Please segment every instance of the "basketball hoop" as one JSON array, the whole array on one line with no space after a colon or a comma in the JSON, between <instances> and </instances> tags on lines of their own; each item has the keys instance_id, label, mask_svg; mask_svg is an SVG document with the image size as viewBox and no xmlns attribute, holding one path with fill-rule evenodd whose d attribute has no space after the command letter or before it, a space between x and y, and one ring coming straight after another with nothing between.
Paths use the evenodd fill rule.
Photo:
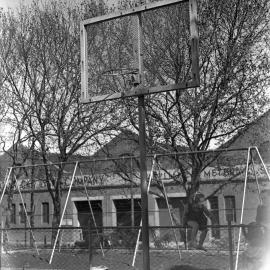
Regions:
<instances>
[{"instance_id":1,"label":"basketball hoop","mask_svg":"<svg viewBox=\"0 0 270 270\"><path fill-rule=\"evenodd\" d=\"M110 76L114 77L118 77L121 85L122 86L122 90L127 91L131 90L134 87L138 86L140 83L140 81L139 70L135 68L119 68L115 69L112 69L104 71L102 74L104 76L110 77Z\"/></svg>"}]
</instances>

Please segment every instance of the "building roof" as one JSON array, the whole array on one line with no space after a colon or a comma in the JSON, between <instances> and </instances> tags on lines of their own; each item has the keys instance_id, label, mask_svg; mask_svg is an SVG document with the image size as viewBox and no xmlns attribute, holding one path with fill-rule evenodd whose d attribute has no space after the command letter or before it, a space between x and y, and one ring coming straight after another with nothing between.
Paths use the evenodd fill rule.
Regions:
<instances>
[{"instance_id":1,"label":"building roof","mask_svg":"<svg viewBox=\"0 0 270 270\"><path fill-rule=\"evenodd\" d=\"M240 136L244 136L247 131L251 129L256 125L260 125L261 122L265 120L270 122L270 109L268 110L253 121L248 124L237 132L234 136L219 147L219 149L221 149L230 148L236 141Z\"/></svg>"},{"instance_id":2,"label":"building roof","mask_svg":"<svg viewBox=\"0 0 270 270\"><path fill-rule=\"evenodd\" d=\"M245 126L245 127L238 131L236 135L226 142L219 147L219 149L236 149L252 147L257 147L262 158L264 162L270 162L270 109L263 114L259 117ZM247 149L246 151L233 152L222 154L225 160L225 156L231 163L243 163L243 161L247 159ZM260 161L257 153L253 153L253 157L255 161Z\"/></svg>"}]
</instances>

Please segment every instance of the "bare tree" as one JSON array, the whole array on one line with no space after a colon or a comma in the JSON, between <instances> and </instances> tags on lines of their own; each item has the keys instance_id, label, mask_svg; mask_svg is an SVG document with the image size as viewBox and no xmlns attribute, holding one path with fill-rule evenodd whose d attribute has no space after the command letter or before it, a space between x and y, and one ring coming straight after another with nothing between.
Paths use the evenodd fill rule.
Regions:
<instances>
[{"instance_id":1,"label":"bare tree","mask_svg":"<svg viewBox=\"0 0 270 270\"><path fill-rule=\"evenodd\" d=\"M269 87L269 48L267 44L269 32L269 1L263 0L259 1L251 0L246 1L238 0L221 2L216 0L210 1L206 0L199 3L200 59L200 72L201 84L199 88L182 91L175 91L150 97L147 101L147 117L149 144L149 152L155 141L158 146L154 151L171 152L191 151L195 154L174 157L180 170L179 177L174 178L180 184L187 188L188 178L191 178L190 195L198 190L202 170L217 158L220 153L215 155L199 152L207 150L215 144L220 145L253 120L265 110L268 100L266 92ZM188 54L189 36L187 29L187 9L174 8L147 19L145 25L145 38L148 42L145 46L145 56L144 60L148 83L157 82L161 84L168 83L175 83L188 78L190 70L190 58ZM138 131L138 120L136 114L136 105L129 102L127 108L127 112L130 116L130 122ZM191 167L191 171L186 169Z\"/></svg>"},{"instance_id":2,"label":"bare tree","mask_svg":"<svg viewBox=\"0 0 270 270\"><path fill-rule=\"evenodd\" d=\"M66 3L51 1L44 2L42 6L36 1L29 7L21 6L17 13L8 12L2 22L4 28L11 40L10 45L13 53L7 58L3 58L3 68L7 79L4 86L9 92L14 102L8 103L12 111L12 116L17 117L15 122L23 125L23 130L30 140L35 142L35 149L41 153L42 163L48 164L50 160L50 153L57 152L58 162L66 162L87 143L97 136L101 136L117 126L122 117L114 116L115 104L94 104L82 107L79 100L80 88L80 47L79 36L80 8L76 6L67 6ZM54 205L54 217L55 225L59 224L61 211L61 182L65 165L59 167L57 178L53 175L48 166L45 165L46 183Z\"/></svg>"},{"instance_id":3,"label":"bare tree","mask_svg":"<svg viewBox=\"0 0 270 270\"><path fill-rule=\"evenodd\" d=\"M160 94L147 98L147 114L148 152L194 152L183 156L172 156L180 172L177 176L171 175L177 182L185 187L191 196L199 187L201 171L219 157L220 153L208 154L205 151L214 146L218 146L233 136L242 128L255 119L265 110L268 100L266 91L269 86L269 41L269 4L267 0L256 1L252 0L245 1L236 0L225 3L215 0L199 1L200 60L200 70L201 84L199 88ZM163 9L146 12L142 17L143 25L143 48L146 85L177 83L190 80L191 67L189 21L188 5L179 5ZM95 43L90 44L97 68L106 64L110 66L125 65L131 58L132 51L129 45L132 38L128 24L121 25L121 21L114 23L119 29L106 29L106 24L97 27L96 31L106 30L109 35L113 30L112 39L104 37L101 41L108 42L109 49L103 58L98 52ZM127 100L124 113L129 116L130 127L139 132L138 124L137 103L133 100ZM132 7L139 3L126 0L120 1L120 9ZM113 88L117 81L112 80L109 88ZM191 177L191 187L187 182ZM115 57L120 50L122 55ZM118 52L112 48L119 48Z\"/></svg>"}]
</instances>

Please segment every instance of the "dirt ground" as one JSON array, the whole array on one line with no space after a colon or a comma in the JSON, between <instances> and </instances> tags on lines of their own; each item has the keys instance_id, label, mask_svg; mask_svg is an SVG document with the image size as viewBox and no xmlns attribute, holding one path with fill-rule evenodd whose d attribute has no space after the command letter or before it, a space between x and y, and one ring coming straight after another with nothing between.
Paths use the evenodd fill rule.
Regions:
<instances>
[{"instance_id":1,"label":"dirt ground","mask_svg":"<svg viewBox=\"0 0 270 270\"><path fill-rule=\"evenodd\" d=\"M35 252L26 251L14 252L7 254L2 252L1 261L1 270L17 270L22 269L26 270L40 269L45 270L49 269L60 270L89 270L89 255L87 251L67 251L55 252L51 264L48 263L51 255L51 251L47 251L42 251L38 256ZM199 251L184 251L179 254L177 251L154 251L150 253L150 269L153 270L225 270L229 269L229 258L227 254ZM104 250L104 257L100 252L92 255L92 266L106 266L110 270L143 270L143 256L141 251L137 254L134 267L131 266L133 258L133 251L113 250Z\"/></svg>"}]
</instances>

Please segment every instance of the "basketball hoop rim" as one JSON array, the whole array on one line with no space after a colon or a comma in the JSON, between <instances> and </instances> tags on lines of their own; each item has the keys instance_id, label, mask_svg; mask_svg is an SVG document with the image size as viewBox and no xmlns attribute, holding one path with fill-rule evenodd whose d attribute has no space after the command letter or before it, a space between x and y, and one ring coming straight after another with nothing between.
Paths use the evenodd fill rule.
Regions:
<instances>
[{"instance_id":1,"label":"basketball hoop rim","mask_svg":"<svg viewBox=\"0 0 270 270\"><path fill-rule=\"evenodd\" d=\"M107 76L116 76L123 75L121 76L126 75L134 75L139 73L139 69L133 68L115 68L117 69L104 70L106 71L102 72L102 75Z\"/></svg>"}]
</instances>

